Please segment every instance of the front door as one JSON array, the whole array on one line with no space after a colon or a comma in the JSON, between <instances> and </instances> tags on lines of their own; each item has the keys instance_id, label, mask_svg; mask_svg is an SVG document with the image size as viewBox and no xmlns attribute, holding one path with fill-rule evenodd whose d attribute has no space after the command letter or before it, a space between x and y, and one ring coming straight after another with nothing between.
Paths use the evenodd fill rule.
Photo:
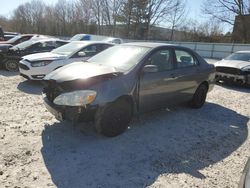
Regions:
<instances>
[{"instance_id":1,"label":"front door","mask_svg":"<svg viewBox=\"0 0 250 188\"><path fill-rule=\"evenodd\" d=\"M173 102L175 89L175 79L173 74L174 64L174 54L172 49L166 47L155 51L146 61L146 65L153 65L157 66L158 70L159 71L150 73L141 72L140 78L139 95L139 108L140 112L144 112L163 107Z\"/></svg>"}]
</instances>

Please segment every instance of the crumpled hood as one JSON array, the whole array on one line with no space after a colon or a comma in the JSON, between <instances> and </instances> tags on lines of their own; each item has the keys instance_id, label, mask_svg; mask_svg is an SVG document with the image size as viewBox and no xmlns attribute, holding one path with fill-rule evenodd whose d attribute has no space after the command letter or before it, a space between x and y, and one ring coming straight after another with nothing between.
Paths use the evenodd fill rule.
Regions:
<instances>
[{"instance_id":1,"label":"crumpled hood","mask_svg":"<svg viewBox=\"0 0 250 188\"><path fill-rule=\"evenodd\" d=\"M250 66L250 62L245 61L231 60L222 60L218 62L215 64L216 67L220 66L218 67L230 67L240 69L242 69L247 66Z\"/></svg>"},{"instance_id":2,"label":"crumpled hood","mask_svg":"<svg viewBox=\"0 0 250 188\"><path fill-rule=\"evenodd\" d=\"M10 44L0 44L0 51L3 52L7 52L8 51L11 46L12 48L12 45Z\"/></svg>"},{"instance_id":3,"label":"crumpled hood","mask_svg":"<svg viewBox=\"0 0 250 188\"><path fill-rule=\"evenodd\" d=\"M67 55L62 55L49 52L44 52L46 53L39 53L28 55L23 57L23 59L25 59L31 62L34 61L50 60L59 60L66 59L67 57Z\"/></svg>"},{"instance_id":4,"label":"crumpled hood","mask_svg":"<svg viewBox=\"0 0 250 188\"><path fill-rule=\"evenodd\" d=\"M65 81L82 80L86 80L89 78L112 74L119 73L115 68L96 64L92 63L80 62L76 62L71 64L70 64L54 71L46 76L44 79L45 80L54 80L58 83L65 82Z\"/></svg>"}]
</instances>

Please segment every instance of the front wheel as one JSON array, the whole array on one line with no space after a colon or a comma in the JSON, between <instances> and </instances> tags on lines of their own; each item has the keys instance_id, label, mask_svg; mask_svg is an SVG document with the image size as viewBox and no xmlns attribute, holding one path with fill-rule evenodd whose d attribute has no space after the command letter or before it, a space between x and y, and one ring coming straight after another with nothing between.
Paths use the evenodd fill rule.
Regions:
<instances>
[{"instance_id":1,"label":"front wheel","mask_svg":"<svg viewBox=\"0 0 250 188\"><path fill-rule=\"evenodd\" d=\"M204 104L206 100L208 89L206 85L205 84L201 84L197 89L191 101L190 102L190 106L193 108L201 108Z\"/></svg>"},{"instance_id":2,"label":"front wheel","mask_svg":"<svg viewBox=\"0 0 250 188\"><path fill-rule=\"evenodd\" d=\"M14 59L7 59L5 62L5 66L7 70L13 72L17 72L19 70L18 65L18 60Z\"/></svg>"},{"instance_id":3,"label":"front wheel","mask_svg":"<svg viewBox=\"0 0 250 188\"><path fill-rule=\"evenodd\" d=\"M110 137L114 137L119 135L123 133L128 127L128 125L132 118L132 112L131 105L125 100L119 100L115 102L99 108L96 113L95 120L95 127L98 133L102 134L105 136Z\"/></svg>"}]
</instances>

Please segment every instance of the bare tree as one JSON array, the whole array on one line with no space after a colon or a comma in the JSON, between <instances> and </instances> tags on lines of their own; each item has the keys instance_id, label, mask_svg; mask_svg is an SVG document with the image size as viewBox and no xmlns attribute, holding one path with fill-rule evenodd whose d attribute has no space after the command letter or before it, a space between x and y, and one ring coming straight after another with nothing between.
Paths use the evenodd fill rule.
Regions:
<instances>
[{"instance_id":1,"label":"bare tree","mask_svg":"<svg viewBox=\"0 0 250 188\"><path fill-rule=\"evenodd\" d=\"M169 16L169 19L168 19L170 23L171 27L171 33L170 40L173 41L174 39L174 31L180 26L184 23L186 16L186 0L176 0L176 1L173 8L172 12Z\"/></svg>"},{"instance_id":2,"label":"bare tree","mask_svg":"<svg viewBox=\"0 0 250 188\"><path fill-rule=\"evenodd\" d=\"M205 0L202 9L204 13L205 14L211 16L216 19L228 24L233 25L234 25L235 16L241 16L249 13L250 9L250 1L248 0Z\"/></svg>"}]
</instances>

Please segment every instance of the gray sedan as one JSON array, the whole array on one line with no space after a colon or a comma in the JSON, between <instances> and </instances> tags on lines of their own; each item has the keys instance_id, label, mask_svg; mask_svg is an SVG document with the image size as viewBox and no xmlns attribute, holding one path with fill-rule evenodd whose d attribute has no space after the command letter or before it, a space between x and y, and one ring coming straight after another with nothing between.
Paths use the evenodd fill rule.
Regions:
<instances>
[{"instance_id":1,"label":"gray sedan","mask_svg":"<svg viewBox=\"0 0 250 188\"><path fill-rule=\"evenodd\" d=\"M192 108L201 108L205 102L207 94L213 87L215 74L215 70L214 66L209 64L195 52L187 48L160 43L128 43L110 48L93 57L86 62L76 62L61 68L47 75L44 80L45 86L43 94L45 104L48 110L59 120L84 121L95 120L95 126L97 131L102 134L109 137L117 136L126 130L134 114L146 112L184 102L188 102Z\"/></svg>"}]
</instances>

